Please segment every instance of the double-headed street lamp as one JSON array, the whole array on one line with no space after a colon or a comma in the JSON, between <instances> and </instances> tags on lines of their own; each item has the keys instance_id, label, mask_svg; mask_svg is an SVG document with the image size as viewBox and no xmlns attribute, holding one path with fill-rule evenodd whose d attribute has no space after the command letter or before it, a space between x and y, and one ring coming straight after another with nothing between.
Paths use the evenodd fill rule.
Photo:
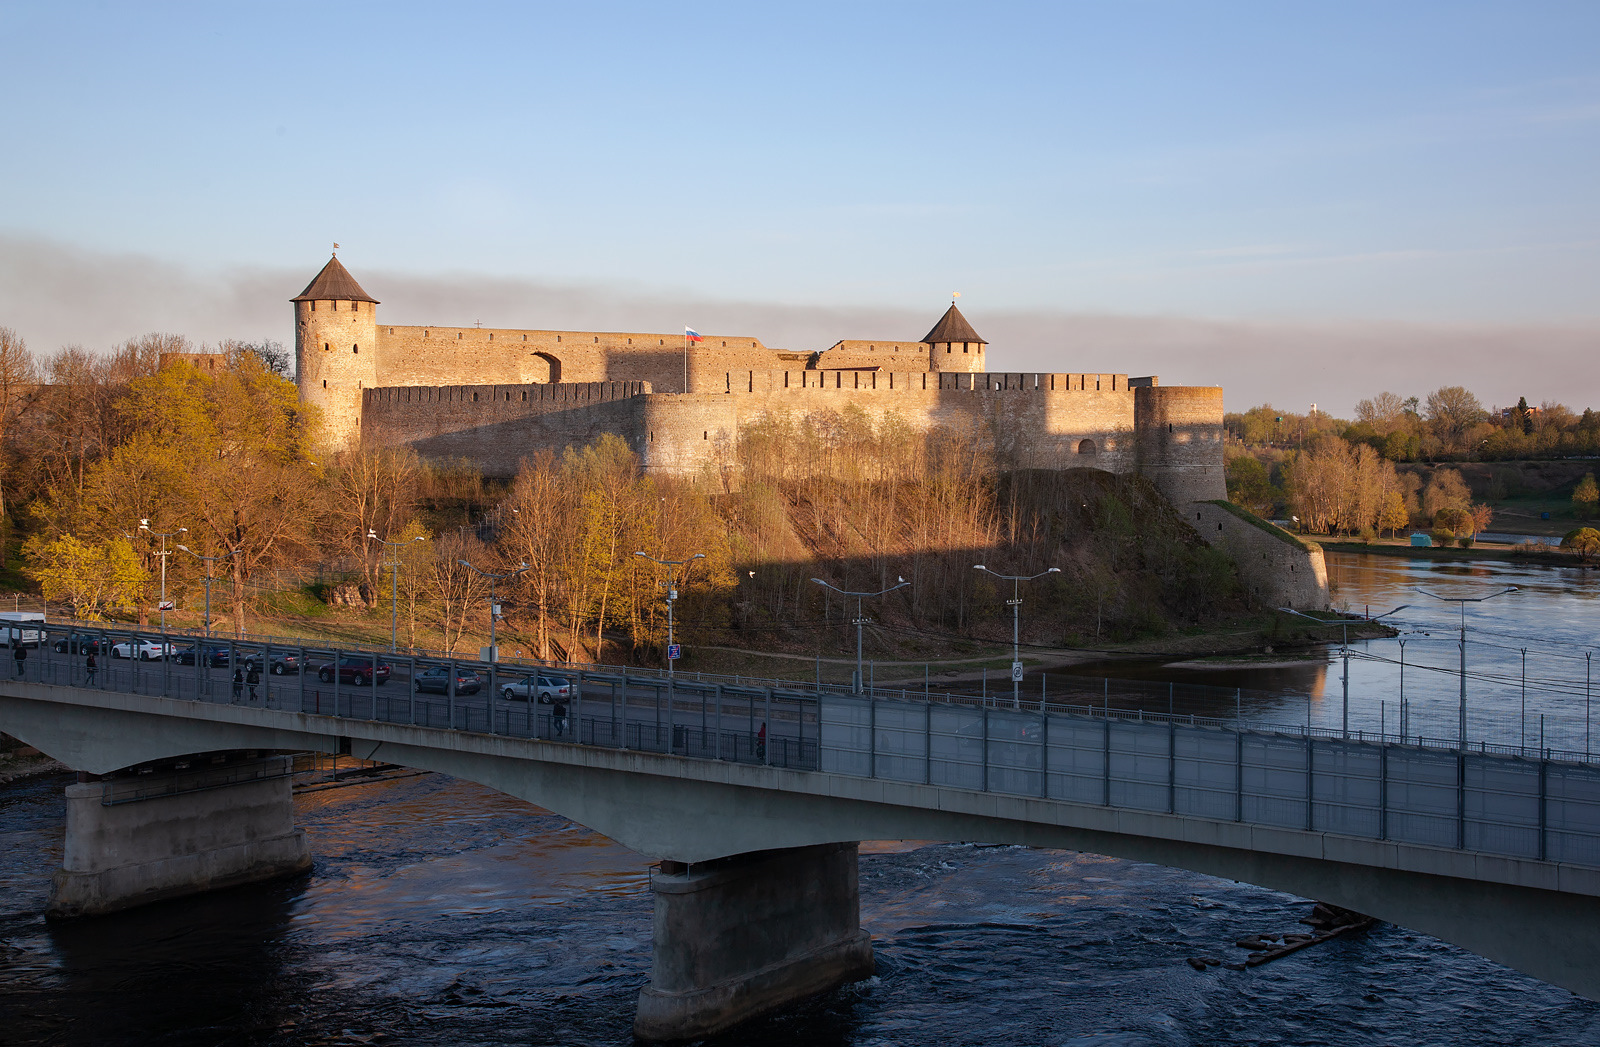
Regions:
<instances>
[{"instance_id":1,"label":"double-headed street lamp","mask_svg":"<svg viewBox=\"0 0 1600 1047\"><path fill-rule=\"evenodd\" d=\"M1013 655L1012 672L1014 708L1020 708L1020 683L1022 676L1022 664L1020 659L1019 634L1020 582L1032 581L1052 573L1060 573L1060 569L1052 567L1032 576L1010 576L998 574L982 564L976 564L973 570L982 571L1002 580L1011 580L1014 584L1014 597L1006 602L1013 608Z\"/></svg>"},{"instance_id":2,"label":"double-headed street lamp","mask_svg":"<svg viewBox=\"0 0 1600 1047\"><path fill-rule=\"evenodd\" d=\"M374 529L369 528L367 539L379 541L383 546L396 550L390 563L392 579L391 650L391 654L397 652L397 595L398 573L401 563L398 551L410 542L392 542L379 538ZM425 540L423 536L415 536L409 541L420 542Z\"/></svg>"},{"instance_id":3,"label":"double-headed street lamp","mask_svg":"<svg viewBox=\"0 0 1600 1047\"><path fill-rule=\"evenodd\" d=\"M205 599L205 636L208 640L211 635L210 597L213 572L212 564L229 558L235 555L236 550L230 550L223 554L215 556L208 556L197 553L185 545L179 543L175 548L189 553L207 564L205 579L206 594ZM201 655L197 652L197 665Z\"/></svg>"},{"instance_id":4,"label":"double-headed street lamp","mask_svg":"<svg viewBox=\"0 0 1600 1047\"><path fill-rule=\"evenodd\" d=\"M1518 591L1517 586L1507 586L1499 590L1484 596L1469 598L1446 597L1418 588L1417 592L1443 602L1457 602L1460 608L1459 663L1460 682L1459 687L1459 748L1465 750L1467 742L1466 638L1464 613L1466 602L1481 602Z\"/></svg>"},{"instance_id":5,"label":"double-headed street lamp","mask_svg":"<svg viewBox=\"0 0 1600 1047\"><path fill-rule=\"evenodd\" d=\"M704 558L705 554L697 553L683 561L675 561L659 559L637 550L634 555L668 568L668 578L666 583L668 619L668 638L666 655L669 683L670 688L674 673L675 658L673 653L674 643L674 605L678 596L675 578L677 568Z\"/></svg>"},{"instance_id":6,"label":"double-headed street lamp","mask_svg":"<svg viewBox=\"0 0 1600 1047\"><path fill-rule=\"evenodd\" d=\"M496 583L517 576L531 569L530 565L522 563L514 570L501 574L496 574L485 571L462 559L458 563L479 575L488 579L490 583L490 631L489 662L498 662L498 654L496 640L496 623L500 610L495 602L494 592Z\"/></svg>"},{"instance_id":7,"label":"double-headed street lamp","mask_svg":"<svg viewBox=\"0 0 1600 1047\"><path fill-rule=\"evenodd\" d=\"M1349 689L1349 663L1350 651L1348 643L1348 626L1351 620L1346 618L1334 621L1318 618L1290 608L1279 608L1279 612L1293 614L1325 626L1339 625L1343 631L1341 646L1342 666L1342 713L1341 730L1343 738L1348 739ZM1410 605L1401 605L1381 614L1357 620L1366 621L1376 621L1405 609Z\"/></svg>"},{"instance_id":8,"label":"double-headed street lamp","mask_svg":"<svg viewBox=\"0 0 1600 1047\"><path fill-rule=\"evenodd\" d=\"M857 664L853 682L853 693L859 694L863 692L862 629L869 620L863 616L861 602L863 598L873 598L882 596L911 584L902 577L897 577L898 584L875 592L860 592L843 590L819 578L811 578L813 582L846 597L855 597L857 602L857 611L852 623L856 626L857 640L856 646Z\"/></svg>"},{"instance_id":9,"label":"double-headed street lamp","mask_svg":"<svg viewBox=\"0 0 1600 1047\"><path fill-rule=\"evenodd\" d=\"M165 622L165 614L167 609L166 590L166 569L169 552L166 547L166 539L188 532L186 527L180 527L176 532L155 532L150 527L148 517L140 520L139 530L161 539L161 549L157 555L161 558L161 593L158 608L160 615L160 626L162 634L166 633Z\"/></svg>"}]
</instances>

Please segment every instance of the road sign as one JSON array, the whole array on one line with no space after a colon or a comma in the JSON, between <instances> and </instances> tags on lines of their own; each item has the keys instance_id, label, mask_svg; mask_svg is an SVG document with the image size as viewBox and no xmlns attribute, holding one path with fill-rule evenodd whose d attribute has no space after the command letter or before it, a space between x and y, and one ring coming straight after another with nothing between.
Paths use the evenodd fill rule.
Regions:
<instances>
[{"instance_id":1,"label":"road sign","mask_svg":"<svg viewBox=\"0 0 1600 1047\"><path fill-rule=\"evenodd\" d=\"M171 610L175 609L175 602L170 600L158 602L158 610L163 611Z\"/></svg>"},{"instance_id":2,"label":"road sign","mask_svg":"<svg viewBox=\"0 0 1600 1047\"><path fill-rule=\"evenodd\" d=\"M675 643L668 646L668 660L679 660L681 657L681 645Z\"/></svg>"},{"instance_id":3,"label":"road sign","mask_svg":"<svg viewBox=\"0 0 1600 1047\"><path fill-rule=\"evenodd\" d=\"M1012 663L1011 668L1011 679L1015 682L1020 682L1023 678L1023 662L1017 661Z\"/></svg>"}]
</instances>

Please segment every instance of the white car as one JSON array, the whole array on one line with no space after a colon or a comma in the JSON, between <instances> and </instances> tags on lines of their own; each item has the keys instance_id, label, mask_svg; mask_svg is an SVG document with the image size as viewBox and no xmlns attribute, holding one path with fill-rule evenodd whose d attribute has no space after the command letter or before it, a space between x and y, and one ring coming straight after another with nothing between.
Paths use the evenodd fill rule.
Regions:
<instances>
[{"instance_id":1,"label":"white car","mask_svg":"<svg viewBox=\"0 0 1600 1047\"><path fill-rule=\"evenodd\" d=\"M570 697L571 689L569 680L565 677L541 674L505 684L502 688L502 696L507 700L527 701L536 695L538 703L550 705L555 698L565 700Z\"/></svg>"},{"instance_id":2,"label":"white car","mask_svg":"<svg viewBox=\"0 0 1600 1047\"><path fill-rule=\"evenodd\" d=\"M142 661L161 660L173 653L175 649L171 643L165 644L153 641L142 640L133 642L122 642L111 647L111 657L119 659L135 657Z\"/></svg>"}]
</instances>

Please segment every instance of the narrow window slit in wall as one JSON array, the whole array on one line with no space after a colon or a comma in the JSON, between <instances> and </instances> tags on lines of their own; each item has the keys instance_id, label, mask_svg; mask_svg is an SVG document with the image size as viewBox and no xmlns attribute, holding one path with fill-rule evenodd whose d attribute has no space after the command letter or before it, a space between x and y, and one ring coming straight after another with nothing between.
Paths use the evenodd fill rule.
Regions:
<instances>
[{"instance_id":1,"label":"narrow window slit in wall","mask_svg":"<svg viewBox=\"0 0 1600 1047\"><path fill-rule=\"evenodd\" d=\"M708 440L709 436L708 431L703 431L703 440Z\"/></svg>"},{"instance_id":2,"label":"narrow window slit in wall","mask_svg":"<svg viewBox=\"0 0 1600 1047\"><path fill-rule=\"evenodd\" d=\"M358 344L352 344L352 354L359 354L359 348Z\"/></svg>"},{"instance_id":3,"label":"narrow window slit in wall","mask_svg":"<svg viewBox=\"0 0 1600 1047\"><path fill-rule=\"evenodd\" d=\"M325 342L324 347L325 352L327 351L331 351L330 348L330 344Z\"/></svg>"}]
</instances>

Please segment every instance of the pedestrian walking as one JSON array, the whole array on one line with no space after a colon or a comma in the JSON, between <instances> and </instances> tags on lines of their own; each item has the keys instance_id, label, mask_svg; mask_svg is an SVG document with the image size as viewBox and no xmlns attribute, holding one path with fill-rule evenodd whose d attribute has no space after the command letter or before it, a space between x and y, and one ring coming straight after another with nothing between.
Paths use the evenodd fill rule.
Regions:
<instances>
[{"instance_id":1,"label":"pedestrian walking","mask_svg":"<svg viewBox=\"0 0 1600 1047\"><path fill-rule=\"evenodd\" d=\"M756 755L758 759L764 759L766 754L767 734L767 724L763 721L757 734L756 751Z\"/></svg>"},{"instance_id":2,"label":"pedestrian walking","mask_svg":"<svg viewBox=\"0 0 1600 1047\"><path fill-rule=\"evenodd\" d=\"M13 645L14 651L13 655L15 667L15 677L22 678L25 674L25 668L27 653L19 638L13 641Z\"/></svg>"},{"instance_id":3,"label":"pedestrian walking","mask_svg":"<svg viewBox=\"0 0 1600 1047\"><path fill-rule=\"evenodd\" d=\"M232 684L232 700L237 701L242 697L244 680L244 673L242 668L236 668L233 675Z\"/></svg>"},{"instance_id":4,"label":"pedestrian walking","mask_svg":"<svg viewBox=\"0 0 1600 1047\"><path fill-rule=\"evenodd\" d=\"M554 734L558 737L564 734L567 727L567 705L565 699L557 697L552 705L552 725Z\"/></svg>"},{"instance_id":5,"label":"pedestrian walking","mask_svg":"<svg viewBox=\"0 0 1600 1047\"><path fill-rule=\"evenodd\" d=\"M253 662L248 662L246 679L249 689L249 699L255 702L258 698L257 687L260 681L260 672L258 666Z\"/></svg>"},{"instance_id":6,"label":"pedestrian walking","mask_svg":"<svg viewBox=\"0 0 1600 1047\"><path fill-rule=\"evenodd\" d=\"M86 664L86 673L85 686L92 686L95 680L98 668L96 656L92 649L87 653Z\"/></svg>"}]
</instances>

